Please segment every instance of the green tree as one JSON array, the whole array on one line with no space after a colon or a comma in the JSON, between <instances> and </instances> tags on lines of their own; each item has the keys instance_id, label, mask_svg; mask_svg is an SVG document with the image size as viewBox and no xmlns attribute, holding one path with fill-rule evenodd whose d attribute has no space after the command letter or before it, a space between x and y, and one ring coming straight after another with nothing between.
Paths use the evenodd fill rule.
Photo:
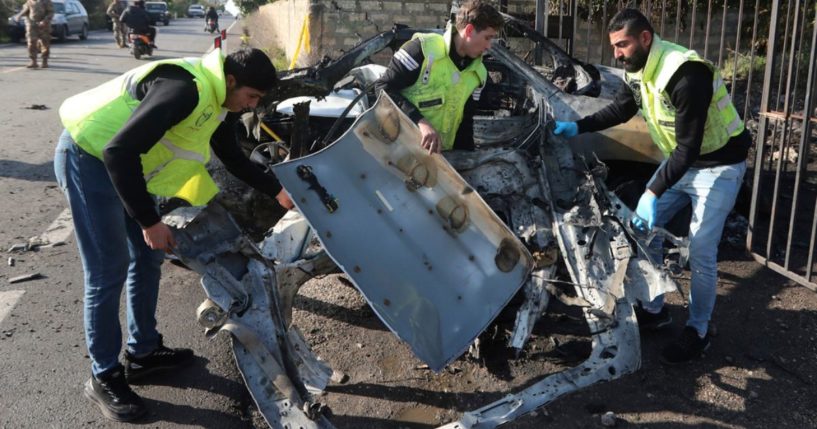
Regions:
<instances>
[{"instance_id":1,"label":"green tree","mask_svg":"<svg viewBox=\"0 0 817 429\"><path fill-rule=\"evenodd\" d=\"M275 0L270 1L266 0L234 0L243 15L247 15L262 6L269 3L273 3Z\"/></svg>"}]
</instances>

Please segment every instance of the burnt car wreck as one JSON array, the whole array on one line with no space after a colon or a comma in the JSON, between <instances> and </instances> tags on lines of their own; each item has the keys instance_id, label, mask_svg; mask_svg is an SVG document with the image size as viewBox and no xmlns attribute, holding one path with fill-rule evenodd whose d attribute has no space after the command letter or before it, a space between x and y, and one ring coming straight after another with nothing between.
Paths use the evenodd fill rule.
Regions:
<instances>
[{"instance_id":1,"label":"burnt car wreck","mask_svg":"<svg viewBox=\"0 0 817 429\"><path fill-rule=\"evenodd\" d=\"M316 397L332 380L332 369L316 358L292 321L292 305L300 286L313 277L342 269L383 322L432 370L439 371L466 352L479 354L479 336L517 293L523 296L507 346L521 352L552 298L580 308L593 339L589 358L566 371L545 375L542 379L441 427L453 429L496 427L538 408L567 393L634 372L641 366L640 336L632 305L677 288L664 261L650 260L644 250L651 240L669 240L682 267L686 256L686 242L664 230L645 236L630 228L631 210L605 183L607 168L596 155L593 141L571 147L551 132L553 118L575 119L601 108L619 82L612 71L579 63L523 23L506 16L509 28L541 45L552 58L552 68L535 68L496 42L485 59L490 81L483 93L475 123L476 151L428 155L417 145L419 131L386 94L372 94L371 87L381 67L360 65L379 50L398 47L416 31L401 26L365 41L340 58L281 75L282 88L259 112L246 118L253 158L277 175L299 209L286 214L259 240L250 239L245 230L264 231L271 225L238 223L228 213L240 212L249 194L237 192L205 208L178 208L164 219L176 229L179 259L200 274L208 298L199 308L199 320L209 336L223 330L231 334L236 363L259 410L272 428L333 428ZM648 146L635 142L607 158L655 159ZM621 145L614 137L596 135L598 144ZM321 113L332 107L344 113Z\"/></svg>"}]
</instances>

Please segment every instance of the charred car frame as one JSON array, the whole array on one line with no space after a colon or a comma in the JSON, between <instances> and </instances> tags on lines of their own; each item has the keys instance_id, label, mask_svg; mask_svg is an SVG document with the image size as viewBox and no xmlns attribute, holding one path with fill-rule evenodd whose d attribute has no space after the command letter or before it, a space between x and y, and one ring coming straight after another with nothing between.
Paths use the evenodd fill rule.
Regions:
<instances>
[{"instance_id":1,"label":"charred car frame","mask_svg":"<svg viewBox=\"0 0 817 429\"><path fill-rule=\"evenodd\" d=\"M165 217L177 229L178 257L200 274L208 298L199 309L199 320L209 335L223 330L232 334L234 358L260 411L271 427L331 428L315 396L329 384L333 371L313 355L292 320L292 305L300 286L314 276L342 269L366 298L383 322L434 370L440 370L471 346L471 353L479 353L477 337L517 292L523 295L508 346L521 351L551 298L580 307L592 337L592 351L585 361L565 371L549 375L523 389L468 413L442 427L452 429L497 427L572 391L636 371L640 365L640 338L632 304L677 289L663 261L650 260L642 250L652 239L672 241L679 264L685 263L685 241L663 230L645 237L630 228L631 210L606 186L607 166L598 159L657 160L651 146L638 139L622 139L614 133L638 134L638 119L611 134L597 134L571 146L551 132L553 118L576 119L603 106L620 83L613 70L580 64L523 23L507 15L508 28L542 46L552 59L552 68L534 68L498 42L485 60L490 82L483 92L475 122L476 151L427 156L416 143L418 130L386 96L370 93L377 67L360 67L370 56L388 47L397 48L418 30L398 26L360 44L338 59L281 75L281 87L260 110L244 118L251 136L247 148L260 166L273 169L300 210L287 213L261 240L251 239L244 231L265 231L271 226L249 216L236 222L228 213L241 212L253 195L243 191L222 194L218 203L204 208L180 208ZM344 112L321 125L318 115L308 113L340 97ZM398 257L405 274L387 284L380 272L396 269L388 263ZM356 238L366 229L388 246ZM556 278L562 266L570 280ZM312 96L311 103L287 99ZM449 311L453 302L464 311ZM345 103L338 89L348 91Z\"/></svg>"}]
</instances>

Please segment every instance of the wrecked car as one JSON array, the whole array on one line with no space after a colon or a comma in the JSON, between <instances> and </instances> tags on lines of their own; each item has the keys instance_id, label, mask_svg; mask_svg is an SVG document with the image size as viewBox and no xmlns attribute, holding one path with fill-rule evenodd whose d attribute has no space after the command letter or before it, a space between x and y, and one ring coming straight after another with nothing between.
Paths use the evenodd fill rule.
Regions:
<instances>
[{"instance_id":1,"label":"wrecked car","mask_svg":"<svg viewBox=\"0 0 817 429\"><path fill-rule=\"evenodd\" d=\"M532 411L571 391L637 371L640 365L640 338L632 304L677 289L663 261L650 260L643 251L651 240L671 240L682 265L685 257L685 241L663 230L646 236L630 228L631 210L605 183L608 168L600 159L656 160L652 145L622 145L615 134L599 134L577 147L552 134L553 118L573 120L598 109L619 83L613 71L580 64L523 23L507 16L509 27L530 37L551 55L551 69L533 68L501 43L494 44L485 60L490 82L483 91L475 121L476 151L428 155L418 146L419 130L386 95L370 91L379 73L377 66L359 66L376 51L398 47L417 30L398 26L360 44L338 59L281 75L281 90L261 110L245 118L251 155L261 166L274 170L298 209L287 213L260 239L250 237L245 230L265 231L270 226L239 223L229 213L240 212L252 196L236 191L205 208L187 207L174 210L164 221L176 228L177 256L200 275L208 299L199 307L198 318L209 336L225 330L231 334L236 363L254 400L270 427L333 428L317 398L331 380L334 371L316 357L292 320L292 305L301 284L316 276L342 270L364 297L383 323L435 372L440 370L467 351L479 354L479 335L518 293L522 297L507 346L521 352L551 298L580 308L592 338L592 352L581 364L562 372L544 375L542 379L442 426L451 429L496 427ZM640 124L633 122L612 133L637 133ZM599 156L597 141L614 146Z\"/></svg>"}]
</instances>

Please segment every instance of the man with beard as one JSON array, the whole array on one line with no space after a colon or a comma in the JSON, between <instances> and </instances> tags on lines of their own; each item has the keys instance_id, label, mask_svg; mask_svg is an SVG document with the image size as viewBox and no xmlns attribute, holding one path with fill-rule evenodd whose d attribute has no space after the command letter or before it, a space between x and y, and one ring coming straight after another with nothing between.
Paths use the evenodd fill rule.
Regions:
<instances>
[{"instance_id":1,"label":"man with beard","mask_svg":"<svg viewBox=\"0 0 817 429\"><path fill-rule=\"evenodd\" d=\"M556 122L554 134L570 138L581 132L594 132L626 122L640 110L647 124L651 138L665 156L640 198L632 224L643 232L665 225L677 212L688 204L692 204L692 218L689 227L691 284L688 321L679 338L662 351L661 361L668 364L677 364L697 358L710 344L708 326L715 303L717 280L717 251L726 218L733 206L745 172L747 155L751 137L734 107L718 69L694 51L660 39L645 16L635 9L624 9L613 17L607 27L615 58L625 67L625 85L620 89L611 105L576 122ZM664 296L643 304L635 310L641 329L656 330L671 325L672 319L664 305ZM654 240L650 250L654 260L662 261L660 240Z\"/></svg>"}]
</instances>

